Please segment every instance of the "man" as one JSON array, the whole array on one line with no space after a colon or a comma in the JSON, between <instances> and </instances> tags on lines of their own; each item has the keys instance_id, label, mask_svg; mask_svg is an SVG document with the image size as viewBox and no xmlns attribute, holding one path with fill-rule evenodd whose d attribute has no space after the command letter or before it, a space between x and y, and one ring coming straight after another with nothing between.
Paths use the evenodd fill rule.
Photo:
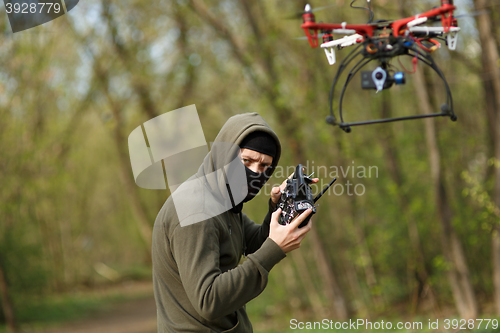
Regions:
<instances>
[{"instance_id":1,"label":"man","mask_svg":"<svg viewBox=\"0 0 500 333\"><path fill-rule=\"evenodd\" d=\"M311 223L299 230L298 225L312 212L306 211L285 227L278 223L279 209L272 213L281 195L279 187L272 188L269 211L261 225L256 224L241 212L243 203L252 199L271 176L281 156L281 147L278 137L265 121L256 113L232 116L221 129L212 148L195 176L189 178L203 185L194 190L178 188L161 209L156 220L153 233L153 279L158 318L158 332L252 332L252 326L245 310L245 304L260 294L267 284L269 271L291 251L299 247L302 240L311 227ZM216 205L226 205L231 208L216 215L206 213ZM244 174L234 172L231 161L244 164ZM245 183L244 192L230 180L236 177ZM223 143L236 147L235 151L218 149ZM191 204L180 205L174 202L176 195L186 202ZM246 255L248 259L238 266L242 255ZM188 223L184 222L193 216L197 217Z\"/></svg>"}]
</instances>

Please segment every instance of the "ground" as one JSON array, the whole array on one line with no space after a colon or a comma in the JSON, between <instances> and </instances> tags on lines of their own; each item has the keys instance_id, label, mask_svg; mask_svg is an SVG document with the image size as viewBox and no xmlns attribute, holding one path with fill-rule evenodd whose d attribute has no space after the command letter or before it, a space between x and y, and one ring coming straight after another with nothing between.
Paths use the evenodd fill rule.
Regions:
<instances>
[{"instance_id":1,"label":"ground","mask_svg":"<svg viewBox=\"0 0 500 333\"><path fill-rule=\"evenodd\" d=\"M156 322L156 309L151 282L141 286L141 292L150 290L150 296L144 296L139 299L125 301L84 319L68 322L52 328L41 331L39 333L86 333L90 332L95 333L157 333Z\"/></svg>"}]
</instances>

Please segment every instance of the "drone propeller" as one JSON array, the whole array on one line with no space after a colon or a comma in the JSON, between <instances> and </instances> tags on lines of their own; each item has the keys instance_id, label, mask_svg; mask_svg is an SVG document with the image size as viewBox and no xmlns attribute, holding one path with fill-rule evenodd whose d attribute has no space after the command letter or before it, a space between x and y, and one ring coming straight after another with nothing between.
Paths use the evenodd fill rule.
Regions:
<instances>
[{"instance_id":1,"label":"drone propeller","mask_svg":"<svg viewBox=\"0 0 500 333\"><path fill-rule=\"evenodd\" d=\"M286 17L284 18L287 19L302 19L302 15L307 12L307 13L311 13L326 9L329 8L338 6L335 4L333 5L324 6L322 7L318 7L308 11L303 11L297 12Z\"/></svg>"},{"instance_id":2,"label":"drone propeller","mask_svg":"<svg viewBox=\"0 0 500 333\"><path fill-rule=\"evenodd\" d=\"M389 27L392 23L396 21L397 20L377 20L370 23L370 24L375 26L379 28Z\"/></svg>"},{"instance_id":3,"label":"drone propeller","mask_svg":"<svg viewBox=\"0 0 500 333\"><path fill-rule=\"evenodd\" d=\"M471 17L483 15L489 14L489 11L487 10L480 10L482 11L477 11L469 13L462 14L456 15L454 15L454 18L458 19L460 18Z\"/></svg>"},{"instance_id":4,"label":"drone propeller","mask_svg":"<svg viewBox=\"0 0 500 333\"><path fill-rule=\"evenodd\" d=\"M302 37L294 37L291 39L302 40L308 40L308 37L304 36L300 36ZM322 38L324 35L328 35L331 33L318 33L318 38Z\"/></svg>"}]
</instances>

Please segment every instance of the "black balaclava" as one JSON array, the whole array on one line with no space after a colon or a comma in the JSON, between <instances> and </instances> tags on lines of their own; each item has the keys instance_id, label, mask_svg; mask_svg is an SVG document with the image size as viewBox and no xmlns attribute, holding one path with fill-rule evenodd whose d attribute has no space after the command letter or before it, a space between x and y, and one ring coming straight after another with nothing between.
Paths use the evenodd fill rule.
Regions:
<instances>
[{"instance_id":1,"label":"black balaclava","mask_svg":"<svg viewBox=\"0 0 500 333\"><path fill-rule=\"evenodd\" d=\"M245 148L264 154L271 156L274 160L276 157L277 146L275 140L267 133L260 131L255 131L246 136L241 143L239 148ZM254 198L273 173L271 167L262 173L256 173L245 166L247 180L248 192L247 196L243 202L247 202Z\"/></svg>"}]
</instances>

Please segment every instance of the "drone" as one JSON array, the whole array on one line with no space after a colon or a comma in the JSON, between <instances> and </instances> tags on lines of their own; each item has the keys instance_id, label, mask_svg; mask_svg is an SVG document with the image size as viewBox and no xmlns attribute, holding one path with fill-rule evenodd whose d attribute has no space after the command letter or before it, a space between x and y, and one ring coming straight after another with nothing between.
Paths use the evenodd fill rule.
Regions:
<instances>
[{"instance_id":1,"label":"drone","mask_svg":"<svg viewBox=\"0 0 500 333\"><path fill-rule=\"evenodd\" d=\"M383 20L372 22L374 14L371 9L370 0L367 0L368 7L352 7L355 0L351 2L351 7L369 10L370 16L368 24L326 23L317 23L310 4L306 5L302 15L303 21L302 27L312 48L321 47L324 51L329 64L333 66L336 62L335 49L356 46L340 63L331 88L329 97L330 109L330 114L326 119L327 123L338 126L348 134L351 130L351 126L372 124L431 117L448 116L452 121L456 121L457 117L453 110L453 102L449 86L442 72L431 57L431 53L438 49L441 45L438 40L444 41L450 50L455 50L457 41L457 35L460 30L453 13L456 8L453 4L453 0L441 0L441 5L423 13L393 21L387 21ZM342 103L347 86L358 72L366 65L373 61L377 61L379 66L374 71L361 71L361 89L374 89L378 92L406 82L405 72L410 74L415 72L419 61L433 69L444 83L446 91L446 103L441 105L441 112L400 117L354 122L344 122ZM336 85L341 75L346 69L350 68L339 98L338 118L335 117L333 110L333 98ZM401 56L412 56L413 71L395 71L394 66L390 63L392 59ZM334 34L343 34L342 38L334 39ZM425 25L439 21L439 26ZM322 44L319 43L319 37L322 37Z\"/></svg>"}]
</instances>

